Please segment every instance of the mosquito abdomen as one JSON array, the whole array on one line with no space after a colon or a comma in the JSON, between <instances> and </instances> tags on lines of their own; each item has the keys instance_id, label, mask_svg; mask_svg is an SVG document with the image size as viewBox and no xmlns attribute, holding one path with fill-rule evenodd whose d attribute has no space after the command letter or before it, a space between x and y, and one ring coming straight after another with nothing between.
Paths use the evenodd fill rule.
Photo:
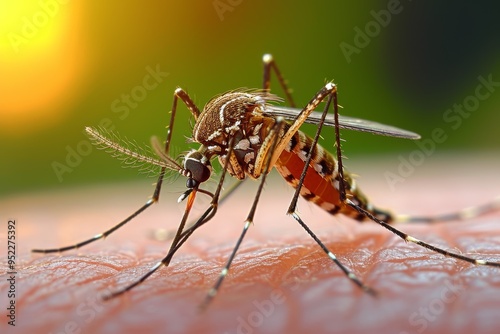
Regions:
<instances>
[{"instance_id":1,"label":"mosquito abdomen","mask_svg":"<svg viewBox=\"0 0 500 334\"><path fill-rule=\"evenodd\" d=\"M332 155L317 143L312 152L312 157L300 193L303 198L314 203L329 213L333 215L340 213L359 221L370 220L365 216L344 203L340 199L338 171L336 169L337 163ZM275 167L282 176L292 187L297 188L305 163L313 141L307 135L300 131L297 131L290 141L289 145L281 153L276 163ZM388 212L374 207L357 187L355 181L344 168L344 176L347 196L351 201L365 209L381 220L387 222L393 221L393 215Z\"/></svg>"}]
</instances>

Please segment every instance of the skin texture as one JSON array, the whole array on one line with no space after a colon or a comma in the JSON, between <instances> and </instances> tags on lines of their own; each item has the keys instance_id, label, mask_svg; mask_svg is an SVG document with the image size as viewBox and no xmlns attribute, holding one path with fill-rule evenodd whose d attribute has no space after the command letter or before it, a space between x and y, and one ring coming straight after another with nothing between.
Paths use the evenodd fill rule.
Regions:
<instances>
[{"instance_id":1,"label":"skin texture","mask_svg":"<svg viewBox=\"0 0 500 334\"><path fill-rule=\"evenodd\" d=\"M30 254L29 249L66 246L90 237L110 227L138 208L152 191L147 181L132 184L95 186L71 191L47 192L7 198L0 202L3 212L8 212L17 223L17 327L7 326L3 315L0 327L1 333L100 333L157 332L186 333L203 331L217 333L335 332L368 333L494 332L499 325L500 269L475 266L451 259L404 242L374 223L361 224L345 218L331 217L312 204L300 200L299 209L301 216L338 258L380 294L376 298L364 293L347 279L293 219L285 215L293 191L276 175L269 179L258 207L256 217L219 293L206 311L200 313L198 307L213 284L236 242L258 183L249 181L223 204L214 220L198 230L174 258L169 268L162 269L125 296L103 303L100 296L134 281L166 254L169 243L151 237L154 229L174 230L180 219L184 205L175 202L183 187L179 183L164 189L159 203L104 241L98 241L79 250L56 255ZM429 161L392 191L384 179L384 171L395 170L393 157L392 164L363 161L349 164L361 175L357 183L375 204L398 212L421 214L442 213L487 201L499 194L498 159L475 157L449 157L440 161ZM415 237L458 252L500 262L500 213L495 213L468 221L427 225L398 225L401 229ZM8 286L2 274L0 293L4 310ZM199 211L207 206L208 200L202 196L195 208ZM6 219L2 217L2 245L5 245ZM6 271L5 252L2 248L2 273ZM473 180L470 173L472 166L476 168Z\"/></svg>"}]
</instances>

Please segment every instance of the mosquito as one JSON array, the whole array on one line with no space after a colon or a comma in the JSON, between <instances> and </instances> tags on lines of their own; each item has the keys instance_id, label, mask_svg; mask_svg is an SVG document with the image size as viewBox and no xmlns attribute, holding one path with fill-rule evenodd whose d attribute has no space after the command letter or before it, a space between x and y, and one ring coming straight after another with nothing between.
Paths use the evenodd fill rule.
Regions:
<instances>
[{"instance_id":1,"label":"mosquito","mask_svg":"<svg viewBox=\"0 0 500 334\"><path fill-rule=\"evenodd\" d=\"M407 242L411 242L438 253L477 265L500 267L500 263L466 256L443 249L420 240L401 231L392 225L397 222L425 222L448 221L471 218L500 209L500 198L488 204L434 217L398 216L372 205L358 187L353 177L343 168L340 129L348 129L381 135L415 140L421 138L418 134L383 124L339 115L337 87L333 82L326 83L302 109L296 108L286 82L271 55L263 55L264 72L262 90L233 90L215 97L209 101L201 111L183 89L177 88L174 93L170 119L164 146L156 136L151 141L156 156L139 153L113 139L113 135L87 126L86 131L97 145L110 151L113 155L162 167L152 197L136 211L112 228L91 238L70 246L51 249L33 249L35 253L62 252L78 248L108 236L129 222L159 200L162 184L167 171L176 171L186 178L186 189L179 198L179 202L186 201L184 213L166 256L135 281L104 298L109 299L123 294L143 282L160 268L168 266L173 256L195 231L214 217L223 198L222 190L226 173L240 181L250 178L261 180L239 238L213 287L209 290L201 306L206 307L216 295L229 271L230 267L253 220L266 178L271 169L275 168L295 190L287 212L294 218L350 281L369 294L376 295L376 291L364 283L348 268L340 262L332 251L321 241L301 218L296 210L299 195L333 215L341 214L360 222L371 221L385 228ZM182 165L169 154L179 98L186 105L196 122L192 131L191 141L201 146L184 155ZM197 193L210 197L210 205L192 225L186 226ZM324 125L333 127L335 132L336 158L320 145L318 141ZM201 187L213 175L212 162L217 157L222 167L218 184L214 193ZM270 93L271 72L276 75L290 107L277 106L281 99ZM313 139L299 130L304 123L313 123L318 127ZM323 111L316 111L321 102L326 102ZM241 182L225 193L231 193ZM333 114L328 112L333 104Z\"/></svg>"}]
</instances>

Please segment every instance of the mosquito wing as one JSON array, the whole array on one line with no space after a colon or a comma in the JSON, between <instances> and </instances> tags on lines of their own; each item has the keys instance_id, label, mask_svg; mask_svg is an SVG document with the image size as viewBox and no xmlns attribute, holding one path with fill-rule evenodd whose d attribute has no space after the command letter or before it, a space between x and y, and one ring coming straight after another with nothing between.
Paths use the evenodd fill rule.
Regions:
<instances>
[{"instance_id":1,"label":"mosquito wing","mask_svg":"<svg viewBox=\"0 0 500 334\"><path fill-rule=\"evenodd\" d=\"M357 118L339 115L339 122L340 128L347 129L393 137L411 139L420 139L421 137L416 133L391 126L375 122ZM266 113L275 116L281 116L288 120L294 120L301 110L302 109L272 105L266 107ZM313 111L306 120L306 123L317 124L320 122L322 116L322 112ZM325 120L325 125L335 127L334 115L332 114L327 114Z\"/></svg>"}]
</instances>

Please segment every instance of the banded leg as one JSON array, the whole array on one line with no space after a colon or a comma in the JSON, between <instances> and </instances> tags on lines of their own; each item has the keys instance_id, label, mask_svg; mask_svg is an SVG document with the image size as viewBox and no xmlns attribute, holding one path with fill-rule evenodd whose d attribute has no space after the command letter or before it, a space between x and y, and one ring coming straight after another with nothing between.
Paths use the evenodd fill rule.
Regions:
<instances>
[{"instance_id":1,"label":"banded leg","mask_svg":"<svg viewBox=\"0 0 500 334\"><path fill-rule=\"evenodd\" d=\"M280 141L276 150L278 156L290 139L305 121L314 109L315 110L321 101L328 97L327 103L323 112L321 120L312 145L311 146L297 187L291 202L288 212L306 231L332 260L346 275L350 279L358 286L369 293L374 295L375 291L361 282L359 278L340 262L336 257L319 239L309 228L296 212L296 206L302 185L304 181L312 157L312 153L318 141L324 121L330 105L333 100L335 106L337 106L337 93L336 86L329 82L323 89L319 91L297 117L290 128L288 132ZM288 99L293 107L293 101L289 90L271 55L264 55L264 90L269 91L270 83L270 75L271 69L274 69L280 83L283 88Z\"/></svg>"},{"instance_id":2,"label":"banded leg","mask_svg":"<svg viewBox=\"0 0 500 334\"><path fill-rule=\"evenodd\" d=\"M167 267L176 252L189 238L194 232L194 231L213 218L216 213L218 208L219 200L227 170L229 159L227 159L224 166L217 188L214 194L211 194L207 191L196 188L186 192L187 204L181 222L178 227L176 235L167 254L164 258L149 269L149 271L133 283L104 297L105 301L121 295L140 284L162 267ZM184 227L195 199L196 193L199 191L210 195L212 198L211 202L208 208L198 219L194 224L184 230ZM228 156L231 156L235 143L234 137L229 140Z\"/></svg>"},{"instance_id":3,"label":"banded leg","mask_svg":"<svg viewBox=\"0 0 500 334\"><path fill-rule=\"evenodd\" d=\"M500 262L496 262L480 259L473 258L445 250L441 248L427 243L411 236L380 220L369 212L355 204L350 199L346 199L346 204L350 206L376 223L382 226L404 240L406 242L411 242L430 250L448 257L450 257L477 265L484 265L496 267L500 267Z\"/></svg>"},{"instance_id":4,"label":"banded leg","mask_svg":"<svg viewBox=\"0 0 500 334\"><path fill-rule=\"evenodd\" d=\"M309 151L297 186L293 197L289 207L288 212L306 231L328 256L342 271L351 281L366 292L372 295L376 295L376 291L366 285L349 269L340 262L335 255L335 254L328 249L300 217L296 211L296 207L299 195L307 173L313 154L313 152L320 136L325 117L332 102L337 106L337 92L334 85L328 94L328 99L322 114L322 117Z\"/></svg>"},{"instance_id":5,"label":"banded leg","mask_svg":"<svg viewBox=\"0 0 500 334\"><path fill-rule=\"evenodd\" d=\"M215 284L209 291L204 301L200 306L201 310L204 310L210 303L216 295L229 271L231 265L242 242L250 226L253 222L256 211L257 205L261 195L271 163L272 153L276 148L281 130L284 124L284 119L280 117L275 120L277 121L268 135L271 141L271 146L268 154L266 158L258 189L249 212L245 221L243 229L232 251Z\"/></svg>"},{"instance_id":6,"label":"banded leg","mask_svg":"<svg viewBox=\"0 0 500 334\"><path fill-rule=\"evenodd\" d=\"M288 86L287 81L283 77L276 64L271 54L264 54L263 59L264 68L263 73L263 90L268 93L270 92L270 83L271 71L274 70L276 76L281 86L284 91L286 98L291 107L296 107L291 94L291 90Z\"/></svg>"},{"instance_id":7,"label":"banded leg","mask_svg":"<svg viewBox=\"0 0 500 334\"><path fill-rule=\"evenodd\" d=\"M484 265L496 267L500 267L500 262L496 262L473 258L445 250L439 247L430 244L413 237L399 230L387 223L381 220L365 209L361 207L346 196L346 188L343 170L342 157L342 153L340 141L340 131L338 119L338 106L336 102L336 98L334 98L335 128L335 134L337 150L337 156L339 179L339 188L340 198L344 203L376 223L382 226L402 239L406 242L411 242L430 250L448 257L450 257L477 265ZM489 206L483 209L489 210L493 209ZM493 204L493 208L496 208L499 204ZM454 218L456 215L451 215L447 218Z\"/></svg>"},{"instance_id":8,"label":"banded leg","mask_svg":"<svg viewBox=\"0 0 500 334\"><path fill-rule=\"evenodd\" d=\"M490 202L480 205L467 208L454 212L444 214L440 214L435 216L425 216L403 215L397 215L394 223L429 223L446 222L453 221L466 220L499 211L500 209L500 197L497 197Z\"/></svg>"},{"instance_id":9,"label":"banded leg","mask_svg":"<svg viewBox=\"0 0 500 334\"><path fill-rule=\"evenodd\" d=\"M159 200L162 185L166 170L166 167L162 167L156 183L155 189L152 197L145 204L125 219L111 228L93 237L70 246L50 249L33 249L32 252L37 253L53 253L66 251L79 248L98 240L105 238L129 222ZM165 156L168 156L172 137L172 131L174 124L178 101L178 97L184 102L195 118L199 116L199 110L186 92L179 88L175 90L170 120L167 130L166 140L164 148ZM172 158L171 161L172 169L178 169L179 172L183 173L183 168L177 164Z\"/></svg>"}]
</instances>

